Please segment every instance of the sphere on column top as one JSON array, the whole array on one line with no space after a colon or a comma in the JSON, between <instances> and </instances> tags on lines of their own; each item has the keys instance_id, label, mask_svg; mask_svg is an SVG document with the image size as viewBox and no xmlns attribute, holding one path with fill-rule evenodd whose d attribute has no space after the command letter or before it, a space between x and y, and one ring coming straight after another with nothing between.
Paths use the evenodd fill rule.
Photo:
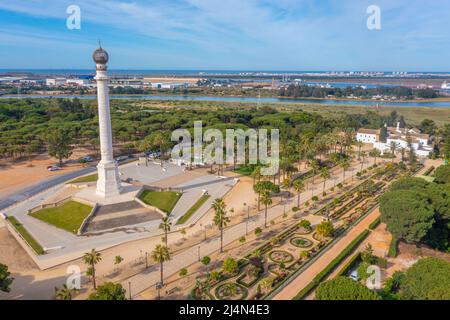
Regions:
<instances>
[{"instance_id":1,"label":"sphere on column top","mask_svg":"<svg viewBox=\"0 0 450 320\"><path fill-rule=\"evenodd\" d=\"M98 49L94 51L93 55L93 59L96 63L97 64L105 64L108 62L109 58L109 56L107 52L101 47L98 48Z\"/></svg>"}]
</instances>

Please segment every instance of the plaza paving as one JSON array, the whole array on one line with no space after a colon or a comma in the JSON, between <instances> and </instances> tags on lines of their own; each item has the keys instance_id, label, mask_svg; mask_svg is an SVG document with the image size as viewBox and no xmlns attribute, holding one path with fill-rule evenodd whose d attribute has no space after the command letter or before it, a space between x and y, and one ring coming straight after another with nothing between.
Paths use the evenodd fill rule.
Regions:
<instances>
[{"instance_id":1,"label":"plaza paving","mask_svg":"<svg viewBox=\"0 0 450 320\"><path fill-rule=\"evenodd\" d=\"M146 185L153 185L159 181L175 176L183 174L183 168L168 162L164 162L162 168L160 164L150 161L149 161L147 166L144 164L139 164L138 162L134 162L120 167L119 170L121 180L131 179L139 182Z\"/></svg>"},{"instance_id":2,"label":"plaza paving","mask_svg":"<svg viewBox=\"0 0 450 320\"><path fill-rule=\"evenodd\" d=\"M28 216L28 210L39 205L62 190L64 185L58 185L3 211L3 213L14 216L25 226L28 231L44 248L48 249L48 253L38 257L39 265L41 269L49 268L78 258L91 249L103 250L130 241L156 236L161 236L161 230L157 229L161 220L153 218L141 220L142 216L133 216L134 221L139 223L117 232L107 233L86 237L80 237ZM185 193L173 212L173 217L181 217L198 199L203 189L207 189L211 196L210 201L214 198L223 196L232 188L233 180L222 179L212 175L205 175L177 186L185 189ZM170 164L165 164L167 171L162 171L159 165L152 163L147 167L138 166L134 162L120 167L119 171L124 172L132 178L132 174L137 173L137 178L144 179L146 183L155 182L179 175L184 175L183 168ZM210 203L208 202L198 210L192 219L197 219L209 209ZM117 225L124 223L124 217L110 223ZM107 227L102 221L103 227ZM149 176L155 174L154 178Z\"/></svg>"}]
</instances>

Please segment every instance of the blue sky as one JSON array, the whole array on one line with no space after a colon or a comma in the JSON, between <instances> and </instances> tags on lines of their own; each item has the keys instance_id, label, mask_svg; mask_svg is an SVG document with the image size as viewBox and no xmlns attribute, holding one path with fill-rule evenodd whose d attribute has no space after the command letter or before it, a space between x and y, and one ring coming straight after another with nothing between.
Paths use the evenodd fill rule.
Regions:
<instances>
[{"instance_id":1,"label":"blue sky","mask_svg":"<svg viewBox=\"0 0 450 320\"><path fill-rule=\"evenodd\" d=\"M114 69L185 69L226 70L374 70L397 71L450 71L450 1L438 0L210 0L70 0L1 0L0 5L0 68L92 68L91 54L100 38L111 57L110 67ZM381 8L382 30L368 30L366 8L374 3ZM66 26L67 7L74 4L81 8L81 30L68 30Z\"/></svg>"}]
</instances>

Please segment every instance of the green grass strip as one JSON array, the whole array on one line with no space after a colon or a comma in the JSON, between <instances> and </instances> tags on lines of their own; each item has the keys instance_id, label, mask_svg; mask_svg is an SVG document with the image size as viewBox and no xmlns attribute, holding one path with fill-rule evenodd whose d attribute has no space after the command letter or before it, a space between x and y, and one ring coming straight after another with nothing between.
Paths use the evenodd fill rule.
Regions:
<instances>
[{"instance_id":1,"label":"green grass strip","mask_svg":"<svg viewBox=\"0 0 450 320\"><path fill-rule=\"evenodd\" d=\"M204 194L187 212L177 221L177 225L183 224L189 220L192 215L196 213L199 208L210 198L210 195L206 194Z\"/></svg>"},{"instance_id":2,"label":"green grass strip","mask_svg":"<svg viewBox=\"0 0 450 320\"><path fill-rule=\"evenodd\" d=\"M92 207L90 206L73 201L69 201L57 207L43 209L34 213L30 214L30 216L57 227L72 233L77 234L78 231L82 223L86 218L92 210Z\"/></svg>"},{"instance_id":3,"label":"green grass strip","mask_svg":"<svg viewBox=\"0 0 450 320\"><path fill-rule=\"evenodd\" d=\"M148 205L155 207L159 209L168 214L170 214L178 201L183 194L175 192L170 191L162 192L148 190L144 190L140 197L140 201L141 200Z\"/></svg>"},{"instance_id":4,"label":"green grass strip","mask_svg":"<svg viewBox=\"0 0 450 320\"><path fill-rule=\"evenodd\" d=\"M11 216L10 216L6 219L10 222L23 238L38 255L42 255L46 253L45 252L43 248L31 235L26 229L15 217Z\"/></svg>"},{"instance_id":5,"label":"green grass strip","mask_svg":"<svg viewBox=\"0 0 450 320\"><path fill-rule=\"evenodd\" d=\"M332 260L328 266L326 267L304 288L294 297L294 300L300 300L304 298L322 282L341 262L368 236L370 232L369 230L365 230L346 247L336 258Z\"/></svg>"},{"instance_id":6,"label":"green grass strip","mask_svg":"<svg viewBox=\"0 0 450 320\"><path fill-rule=\"evenodd\" d=\"M96 173L90 175L78 178L69 182L70 183L83 183L96 182L98 179L98 174Z\"/></svg>"}]
</instances>

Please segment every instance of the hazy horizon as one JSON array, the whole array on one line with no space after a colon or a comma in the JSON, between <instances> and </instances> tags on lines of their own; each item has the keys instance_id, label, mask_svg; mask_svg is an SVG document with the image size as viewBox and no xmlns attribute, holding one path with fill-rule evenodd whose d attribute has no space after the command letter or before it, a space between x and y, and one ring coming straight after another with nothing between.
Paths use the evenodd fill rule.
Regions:
<instances>
[{"instance_id":1,"label":"hazy horizon","mask_svg":"<svg viewBox=\"0 0 450 320\"><path fill-rule=\"evenodd\" d=\"M450 3L439 0L419 1L393 0L350 0L346 1L330 0L245 0L177 0L167 1L157 0L141 1L117 0L79 1L57 0L37 1L16 0L0 2L0 69L93 69L93 64L91 56L101 38L103 46L110 54L110 69L121 70L141 69L154 70L228 70L270 71L323 70L338 71L353 70L366 71L389 70L395 71L436 72L450 69L450 60L444 53L450 51L450 32L447 23L450 17ZM367 22L371 14L367 11L373 3L380 9L380 29L368 29ZM77 5L80 10L80 29L68 29L67 24L71 5Z\"/></svg>"}]
</instances>

